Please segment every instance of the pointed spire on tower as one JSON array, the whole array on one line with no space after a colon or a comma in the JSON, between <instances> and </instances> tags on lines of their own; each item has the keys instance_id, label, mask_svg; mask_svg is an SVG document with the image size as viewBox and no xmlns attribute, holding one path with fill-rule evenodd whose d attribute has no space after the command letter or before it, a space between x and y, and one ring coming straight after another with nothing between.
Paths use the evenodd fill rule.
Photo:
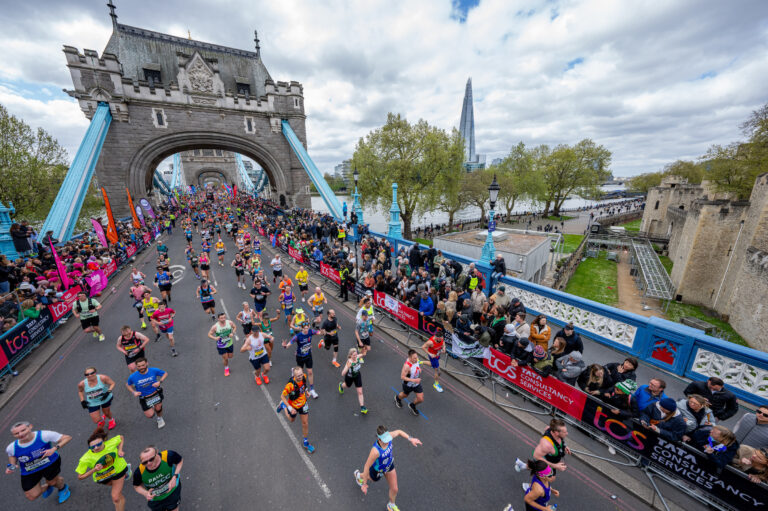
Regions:
<instances>
[{"instance_id":1,"label":"pointed spire on tower","mask_svg":"<svg viewBox=\"0 0 768 511\"><path fill-rule=\"evenodd\" d=\"M465 146L465 157L467 162L476 162L474 126L472 83L470 76L467 81L463 102L459 129L460 133L464 140Z\"/></svg>"},{"instance_id":2,"label":"pointed spire on tower","mask_svg":"<svg viewBox=\"0 0 768 511\"><path fill-rule=\"evenodd\" d=\"M116 7L113 2L113 0L109 0L107 4L106 4L109 8L110 12L110 16L112 20L113 29L117 29L117 19L118 17L116 13Z\"/></svg>"},{"instance_id":3,"label":"pointed spire on tower","mask_svg":"<svg viewBox=\"0 0 768 511\"><path fill-rule=\"evenodd\" d=\"M256 52L259 57L260 57L260 42L258 37L257 30L254 30L254 39Z\"/></svg>"}]
</instances>

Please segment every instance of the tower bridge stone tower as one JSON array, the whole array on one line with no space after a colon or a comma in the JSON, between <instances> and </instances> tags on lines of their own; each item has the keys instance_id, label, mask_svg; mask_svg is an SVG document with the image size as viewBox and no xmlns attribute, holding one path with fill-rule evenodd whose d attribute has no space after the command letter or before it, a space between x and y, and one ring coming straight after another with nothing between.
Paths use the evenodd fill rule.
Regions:
<instances>
[{"instance_id":1,"label":"tower bridge stone tower","mask_svg":"<svg viewBox=\"0 0 768 511\"><path fill-rule=\"evenodd\" d=\"M309 178L281 131L281 120L286 119L306 148L306 136L303 88L299 82L274 81L262 61L258 37L254 38L256 51L247 51L164 34L118 23L114 7L110 1L113 32L102 54L86 49L81 53L73 46L65 46L64 51L74 87L68 94L77 99L84 114L91 119L99 103L107 103L113 118L96 167L98 183L106 188L116 213L123 215L129 213L124 189L128 188L135 198L152 194L152 174L162 160L175 153L197 149L230 151L245 155L257 162L268 175L271 196L289 206L310 207Z\"/></svg>"}]
</instances>

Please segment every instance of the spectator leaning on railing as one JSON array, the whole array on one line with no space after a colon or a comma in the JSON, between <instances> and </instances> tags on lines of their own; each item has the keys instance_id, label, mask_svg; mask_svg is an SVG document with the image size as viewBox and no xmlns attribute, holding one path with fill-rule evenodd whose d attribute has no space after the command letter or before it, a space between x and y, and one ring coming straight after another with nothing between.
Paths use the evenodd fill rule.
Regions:
<instances>
[{"instance_id":1,"label":"spectator leaning on railing","mask_svg":"<svg viewBox=\"0 0 768 511\"><path fill-rule=\"evenodd\" d=\"M768 447L768 405L762 405L757 408L755 413L748 412L741 417L734 428L734 433L739 444L746 445L756 448Z\"/></svg>"},{"instance_id":2,"label":"spectator leaning on railing","mask_svg":"<svg viewBox=\"0 0 768 511\"><path fill-rule=\"evenodd\" d=\"M724 388L724 384L723 380L717 377L711 377L704 381L696 381L689 384L684 391L685 395L697 394L702 396L707 399L714 414L718 420L723 421L735 415L739 411L739 407L735 394Z\"/></svg>"},{"instance_id":3,"label":"spectator leaning on railing","mask_svg":"<svg viewBox=\"0 0 768 511\"><path fill-rule=\"evenodd\" d=\"M585 369L586 367L581 353L577 351L573 351L558 359L556 363L557 370L555 376L558 379L570 385L575 385L578 378Z\"/></svg>"},{"instance_id":4,"label":"spectator leaning on railing","mask_svg":"<svg viewBox=\"0 0 768 511\"><path fill-rule=\"evenodd\" d=\"M669 441L677 442L681 441L686 429L686 424L680 412L674 399L665 396L657 401L648 405L641 411L639 419L644 426L655 431L663 438Z\"/></svg>"},{"instance_id":5,"label":"spectator leaning on railing","mask_svg":"<svg viewBox=\"0 0 768 511\"><path fill-rule=\"evenodd\" d=\"M658 378L653 378L649 380L649 384L640 386L632 396L638 410L641 412L649 406L649 405L667 397L664 391L666 387L666 382Z\"/></svg>"},{"instance_id":6,"label":"spectator leaning on railing","mask_svg":"<svg viewBox=\"0 0 768 511\"><path fill-rule=\"evenodd\" d=\"M566 342L565 354L567 354L576 351L583 353L584 349L583 343L579 334L575 330L573 323L567 323L561 331L557 332L556 337L562 337Z\"/></svg>"}]
</instances>

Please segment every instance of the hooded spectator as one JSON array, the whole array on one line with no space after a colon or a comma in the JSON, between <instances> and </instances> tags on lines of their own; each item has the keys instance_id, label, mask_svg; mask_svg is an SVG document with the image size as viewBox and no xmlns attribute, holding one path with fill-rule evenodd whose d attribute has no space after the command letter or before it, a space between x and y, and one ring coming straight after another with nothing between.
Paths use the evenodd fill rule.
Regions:
<instances>
[{"instance_id":1,"label":"hooded spectator","mask_svg":"<svg viewBox=\"0 0 768 511\"><path fill-rule=\"evenodd\" d=\"M511 299L509 308L507 312L508 312L511 318L514 318L517 313L521 312L525 313L526 311L525 307L519 298L515 297Z\"/></svg>"},{"instance_id":2,"label":"hooded spectator","mask_svg":"<svg viewBox=\"0 0 768 511\"><path fill-rule=\"evenodd\" d=\"M586 366L582 358L582 353L575 351L558 359L556 363L557 370L555 374L556 378L570 385L575 385L578 378L585 369Z\"/></svg>"},{"instance_id":3,"label":"hooded spectator","mask_svg":"<svg viewBox=\"0 0 768 511\"><path fill-rule=\"evenodd\" d=\"M608 393L604 395L604 401L615 408L609 411L621 421L629 420L637 414L633 412L632 394L637 390L637 383L633 380L625 380L614 385L613 389Z\"/></svg>"},{"instance_id":4,"label":"hooded spectator","mask_svg":"<svg viewBox=\"0 0 768 511\"><path fill-rule=\"evenodd\" d=\"M516 367L519 366L529 366L533 360L533 350L532 346L527 338L519 338L513 346L511 351L512 365Z\"/></svg>"}]
</instances>

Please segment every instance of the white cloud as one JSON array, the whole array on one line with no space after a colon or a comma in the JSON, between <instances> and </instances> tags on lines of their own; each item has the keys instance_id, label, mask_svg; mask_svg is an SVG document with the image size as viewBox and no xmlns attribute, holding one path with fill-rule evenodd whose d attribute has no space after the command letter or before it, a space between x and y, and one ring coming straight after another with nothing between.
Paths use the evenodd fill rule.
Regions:
<instances>
[{"instance_id":1,"label":"white cloud","mask_svg":"<svg viewBox=\"0 0 768 511\"><path fill-rule=\"evenodd\" d=\"M153 4L151 12L143 2L118 2L120 22L184 36L241 48L252 48L252 30L258 28L263 59L275 80L298 80L304 85L310 153L324 172L351 154L358 139L384 122L387 111L400 112L413 121L422 118L447 130L457 125L467 76L473 77L477 150L495 158L521 140L529 144L572 143L588 136L612 150L614 174L628 175L657 168L678 158L696 158L712 143L727 143L739 137L738 124L767 100L764 88L768 71L768 3L756 0L733 7L726 2L685 0L621 2L610 1L484 0L469 12L464 23L452 18L451 0L396 2L384 0L362 2L301 0L281 2L172 0ZM45 92L71 86L61 50L63 44L102 51L112 30L106 8L92 2L41 0L6 13L0 29L0 82L0 100L13 112L49 130L73 152L87 123L76 105L59 91L48 97Z\"/></svg>"}]
</instances>

